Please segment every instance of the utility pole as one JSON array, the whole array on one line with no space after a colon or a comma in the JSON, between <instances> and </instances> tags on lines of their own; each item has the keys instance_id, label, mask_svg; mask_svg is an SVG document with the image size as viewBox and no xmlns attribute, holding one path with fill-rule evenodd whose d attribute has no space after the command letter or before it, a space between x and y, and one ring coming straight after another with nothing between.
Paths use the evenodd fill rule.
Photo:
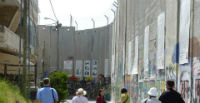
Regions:
<instances>
[{"instance_id":1,"label":"utility pole","mask_svg":"<svg viewBox=\"0 0 200 103\"><path fill-rule=\"evenodd\" d=\"M60 50L59 45L59 26L60 28L59 23L57 20L56 24L57 22L56 26L57 34L57 70L59 70L60 69L59 64L59 48Z\"/></svg>"},{"instance_id":2,"label":"utility pole","mask_svg":"<svg viewBox=\"0 0 200 103\"><path fill-rule=\"evenodd\" d=\"M47 17L46 17L43 19L50 20L51 20L55 22L56 26L54 27L56 27L57 35L57 70L59 70L60 69L59 64L59 48L60 50L59 45L59 34L60 30L59 32L60 27L62 27L62 24L58 22L60 21L52 19Z\"/></svg>"},{"instance_id":3,"label":"utility pole","mask_svg":"<svg viewBox=\"0 0 200 103\"><path fill-rule=\"evenodd\" d=\"M27 40L28 30L28 22L27 24L28 18L28 10L29 0L23 0L24 5L23 14L23 21L22 32L23 36L22 34L23 40L23 69L22 80L21 84L22 82L21 89L22 91L24 96L26 97L28 96L27 87L27 62L28 46Z\"/></svg>"}]
</instances>

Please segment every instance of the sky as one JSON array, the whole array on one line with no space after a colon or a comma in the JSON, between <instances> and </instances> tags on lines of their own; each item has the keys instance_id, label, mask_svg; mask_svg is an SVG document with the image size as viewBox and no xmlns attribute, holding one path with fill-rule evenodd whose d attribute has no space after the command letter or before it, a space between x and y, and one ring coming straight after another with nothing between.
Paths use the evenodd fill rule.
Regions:
<instances>
[{"instance_id":1,"label":"sky","mask_svg":"<svg viewBox=\"0 0 200 103\"><path fill-rule=\"evenodd\" d=\"M55 11L55 13L60 23L62 23L63 26L70 26L70 15L72 15L73 19L73 26L77 26L76 25L74 21L76 20L78 24L78 30L81 30L93 28L93 23L91 19L92 18L94 19L95 23L95 27L101 27L107 25L107 21L104 15L107 15L109 18L109 23L113 22L114 14L111 10L112 9L116 10L116 9L113 5L114 0L51 0L53 6ZM49 0L39 0L39 10L40 8L39 17L39 24L42 25L51 25L56 21L48 20L43 19L46 17L56 20L56 19L53 14Z\"/></svg>"}]
</instances>

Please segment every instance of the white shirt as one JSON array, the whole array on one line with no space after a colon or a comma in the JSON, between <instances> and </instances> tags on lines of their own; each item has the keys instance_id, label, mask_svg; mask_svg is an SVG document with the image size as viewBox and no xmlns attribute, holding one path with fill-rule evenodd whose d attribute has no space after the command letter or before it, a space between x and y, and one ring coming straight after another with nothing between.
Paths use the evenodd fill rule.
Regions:
<instances>
[{"instance_id":1,"label":"white shirt","mask_svg":"<svg viewBox=\"0 0 200 103\"><path fill-rule=\"evenodd\" d=\"M159 100L155 98L150 98L152 99L146 99L143 103L146 101L148 101L146 103L157 103L161 103L161 101L159 101Z\"/></svg>"},{"instance_id":2,"label":"white shirt","mask_svg":"<svg viewBox=\"0 0 200 103\"><path fill-rule=\"evenodd\" d=\"M80 95L78 96L73 97L72 102L73 103L88 103L88 99L85 97Z\"/></svg>"}]
</instances>

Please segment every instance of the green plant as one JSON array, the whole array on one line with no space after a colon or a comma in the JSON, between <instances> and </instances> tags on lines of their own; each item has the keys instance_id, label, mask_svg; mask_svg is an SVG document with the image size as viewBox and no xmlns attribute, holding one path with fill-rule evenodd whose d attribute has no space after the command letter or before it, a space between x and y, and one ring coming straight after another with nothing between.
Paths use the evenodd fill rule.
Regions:
<instances>
[{"instance_id":1,"label":"green plant","mask_svg":"<svg viewBox=\"0 0 200 103\"><path fill-rule=\"evenodd\" d=\"M67 82L69 78L68 77L67 73L66 73L59 71L57 72L55 72L50 75L50 79L51 87L55 88L58 93L59 99L59 101L61 101L65 99L66 99L67 93L68 93L67 88Z\"/></svg>"},{"instance_id":2,"label":"green plant","mask_svg":"<svg viewBox=\"0 0 200 103\"><path fill-rule=\"evenodd\" d=\"M13 85L7 81L5 80L0 79L0 103L16 103L18 101L20 103L30 103L30 101L24 98L20 91L18 87Z\"/></svg>"}]
</instances>

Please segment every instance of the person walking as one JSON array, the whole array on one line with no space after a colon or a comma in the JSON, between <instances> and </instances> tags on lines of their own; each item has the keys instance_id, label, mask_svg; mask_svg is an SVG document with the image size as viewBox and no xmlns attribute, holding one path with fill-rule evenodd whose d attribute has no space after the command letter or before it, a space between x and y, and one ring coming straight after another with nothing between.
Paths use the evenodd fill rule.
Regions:
<instances>
[{"instance_id":1,"label":"person walking","mask_svg":"<svg viewBox=\"0 0 200 103\"><path fill-rule=\"evenodd\" d=\"M173 80L168 80L166 83L166 89L168 89L164 92L162 94L159 98L159 100L163 103L185 103L185 102L181 96L181 94L174 90L174 86L175 84Z\"/></svg>"},{"instance_id":2,"label":"person walking","mask_svg":"<svg viewBox=\"0 0 200 103\"><path fill-rule=\"evenodd\" d=\"M96 103L106 103L104 96L104 91L105 90L101 89L98 91L98 95L96 99Z\"/></svg>"},{"instance_id":3,"label":"person walking","mask_svg":"<svg viewBox=\"0 0 200 103\"><path fill-rule=\"evenodd\" d=\"M128 92L126 88L122 88L121 91L121 99L120 103L130 103L130 97L128 96Z\"/></svg>"},{"instance_id":4,"label":"person walking","mask_svg":"<svg viewBox=\"0 0 200 103\"><path fill-rule=\"evenodd\" d=\"M157 94L157 89L154 87L150 88L150 90L148 92L148 98L143 102L146 103L160 103L162 102L157 99L156 99L158 92Z\"/></svg>"},{"instance_id":5,"label":"person walking","mask_svg":"<svg viewBox=\"0 0 200 103\"><path fill-rule=\"evenodd\" d=\"M79 88L76 93L76 95L74 98L73 96L72 103L88 103L88 99L85 97L83 97L87 94L86 91L83 90L85 89Z\"/></svg>"},{"instance_id":6,"label":"person walking","mask_svg":"<svg viewBox=\"0 0 200 103\"><path fill-rule=\"evenodd\" d=\"M40 89L39 88L37 95L37 99L38 103L57 103L58 101L58 95L56 90L55 89L50 87L50 79L49 78L45 78L43 79L44 87Z\"/></svg>"}]
</instances>

